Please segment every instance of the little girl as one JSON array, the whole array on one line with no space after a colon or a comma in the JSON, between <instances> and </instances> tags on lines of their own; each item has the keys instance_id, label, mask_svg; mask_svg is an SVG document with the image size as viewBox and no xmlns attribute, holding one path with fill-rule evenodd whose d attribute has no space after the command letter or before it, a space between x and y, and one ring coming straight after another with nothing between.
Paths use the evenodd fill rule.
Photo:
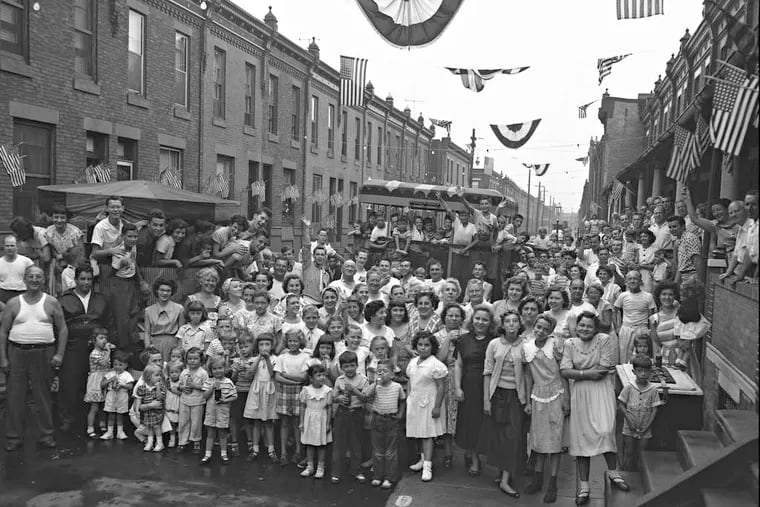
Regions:
<instances>
[{"instance_id":1,"label":"little girl","mask_svg":"<svg viewBox=\"0 0 760 507\"><path fill-rule=\"evenodd\" d=\"M265 442L270 460L276 461L277 457L275 450L274 427L274 421L278 418L276 410L275 385L274 379L275 375L274 366L279 364L278 357L272 355L275 339L271 333L262 333L256 339L254 344L256 355L252 363L250 372L251 382L243 413L245 420L252 420L252 438L248 439L249 453L247 458L248 462L256 460L259 454L259 442L261 438L261 429L263 424L265 433Z\"/></svg>"},{"instance_id":2,"label":"little girl","mask_svg":"<svg viewBox=\"0 0 760 507\"><path fill-rule=\"evenodd\" d=\"M101 385L104 376L110 368L110 357L113 344L108 343L108 331L103 328L97 328L93 330L92 342L93 349L89 356L90 370L88 377L84 401L90 404L90 409L87 416L87 434L89 438L97 438L98 436L94 429L96 420L102 404L105 399ZM101 427L105 427L104 421L101 421Z\"/></svg>"},{"instance_id":3,"label":"little girl","mask_svg":"<svg viewBox=\"0 0 760 507\"><path fill-rule=\"evenodd\" d=\"M646 441L652 437L651 426L657 413L657 407L665 404L660 398L655 385L649 382L652 365L651 359L644 355L640 354L634 356L632 360L633 370L635 377L635 382L626 384L618 397L619 405L625 415L622 433L624 442L623 463L625 470L632 470L641 445L646 445Z\"/></svg>"},{"instance_id":4,"label":"little girl","mask_svg":"<svg viewBox=\"0 0 760 507\"><path fill-rule=\"evenodd\" d=\"M299 331L305 337L308 332L308 329L300 316L301 310L300 297L294 294L289 294L284 297L285 307L285 311L283 319L281 332L283 338L280 344L275 348L278 355L283 353L287 346L285 342L285 337L288 332L292 330Z\"/></svg>"},{"instance_id":5,"label":"little girl","mask_svg":"<svg viewBox=\"0 0 760 507\"><path fill-rule=\"evenodd\" d=\"M148 451L161 452L164 448L161 428L164 415L164 401L165 396L163 391L161 379L161 368L156 365L147 365L144 370L142 375L143 383L137 390L137 396L135 399L135 408L140 414L140 422L147 430L147 437L144 451Z\"/></svg>"},{"instance_id":6,"label":"little girl","mask_svg":"<svg viewBox=\"0 0 760 507\"><path fill-rule=\"evenodd\" d=\"M206 307L199 301L191 301L187 306L185 319L187 323L180 327L176 336L180 345L186 352L195 347L201 349L204 344L204 336L209 329Z\"/></svg>"},{"instance_id":7,"label":"little girl","mask_svg":"<svg viewBox=\"0 0 760 507\"><path fill-rule=\"evenodd\" d=\"M233 456L240 456L238 441L241 426L244 430L249 447L253 444L252 426L244 420L244 411L253 378L253 366L256 360L253 354L254 341L249 332L242 330L238 346L239 355L233 358L231 364L231 379L235 384L238 395L237 399L232 402L231 407L230 430L230 451Z\"/></svg>"},{"instance_id":8,"label":"little girl","mask_svg":"<svg viewBox=\"0 0 760 507\"><path fill-rule=\"evenodd\" d=\"M206 368L210 370L210 366L211 361L218 358L223 360L226 366L225 372L231 375L231 369L232 361L237 355L237 350L238 330L229 327L223 330L218 330L217 336L209 345L206 352L207 359Z\"/></svg>"},{"instance_id":9,"label":"little girl","mask_svg":"<svg viewBox=\"0 0 760 507\"><path fill-rule=\"evenodd\" d=\"M711 328L711 323L699 311L697 298L685 298L679 307L675 321L673 333L677 343L675 367L687 372L691 377L697 381L702 378L700 365L696 353L698 340L702 339Z\"/></svg>"},{"instance_id":10,"label":"little girl","mask_svg":"<svg viewBox=\"0 0 760 507\"><path fill-rule=\"evenodd\" d=\"M648 330L645 328L636 331L633 337L633 344L634 348L633 352L633 356L639 355L643 355L651 358L650 338Z\"/></svg>"},{"instance_id":11,"label":"little girl","mask_svg":"<svg viewBox=\"0 0 760 507\"><path fill-rule=\"evenodd\" d=\"M206 371L201 365L202 355L201 350L197 347L191 347L186 354L187 366L180 375L179 384L181 392L180 399L178 428L179 440L179 451L184 450L189 441L193 443L193 454L201 454L201 439L204 405L206 401L203 394L204 386L209 377Z\"/></svg>"},{"instance_id":12,"label":"little girl","mask_svg":"<svg viewBox=\"0 0 760 507\"><path fill-rule=\"evenodd\" d=\"M181 392L179 379L184 367L183 363L175 360L169 363L167 370L167 383L165 403L165 408L166 416L171 424L170 438L168 445L169 448L174 448L177 444L178 437L177 430L179 418L179 409Z\"/></svg>"},{"instance_id":13,"label":"little girl","mask_svg":"<svg viewBox=\"0 0 760 507\"><path fill-rule=\"evenodd\" d=\"M306 448L306 468L302 471L301 476L306 477L313 475L315 479L323 479L325 472L325 462L327 445L332 442L331 426L332 414L332 389L326 384L327 370L322 364L314 364L308 368L309 385L303 387L299 395L300 405L300 441ZM314 460L315 448L317 456L316 473L314 466Z\"/></svg>"},{"instance_id":14,"label":"little girl","mask_svg":"<svg viewBox=\"0 0 760 507\"><path fill-rule=\"evenodd\" d=\"M140 354L140 359L143 369L150 365L158 366L162 373L163 371L162 367L163 363L163 356L160 350L156 347L151 345ZM136 403L133 402L130 412L130 418L136 428L134 435L141 442L145 442L150 434L149 430L141 423L141 414ZM140 375L132 390L132 396L135 402L140 397L138 391L145 383L144 375ZM171 424L167 420L164 426L168 432L171 427ZM163 389L163 376L159 375Z\"/></svg>"},{"instance_id":15,"label":"little girl","mask_svg":"<svg viewBox=\"0 0 760 507\"><path fill-rule=\"evenodd\" d=\"M129 395L131 389L134 383L134 378L126 369L128 365L129 355L126 351L116 350L113 355L113 369L105 374L101 382L101 388L106 390L104 412L108 413L108 424L106 432L100 438L103 440L110 440L114 438L113 427L115 423L117 430L116 438L123 440L128 438L123 429L124 423L124 414L128 413Z\"/></svg>"},{"instance_id":16,"label":"little girl","mask_svg":"<svg viewBox=\"0 0 760 507\"><path fill-rule=\"evenodd\" d=\"M309 355L303 352L303 332L298 329L292 329L284 334L284 340L287 350L278 356L278 361L274 366L276 385L276 410L281 420L280 425L281 451L280 462L282 466L288 465L287 452L287 443L291 430L297 447L291 461L300 465L301 447L297 429L299 421L300 409L299 395L303 384L306 380L306 364L309 359Z\"/></svg>"},{"instance_id":17,"label":"little girl","mask_svg":"<svg viewBox=\"0 0 760 507\"><path fill-rule=\"evenodd\" d=\"M204 422L207 432L206 447L204 456L201 460L202 466L210 461L215 440L218 434L222 464L229 464L227 449L227 433L229 429L230 417L230 403L237 399L237 393L234 383L225 376L227 366L224 360L219 357L211 361L209 366L213 377L206 380L203 387L203 396L206 401L206 408Z\"/></svg>"},{"instance_id":18,"label":"little girl","mask_svg":"<svg viewBox=\"0 0 760 507\"><path fill-rule=\"evenodd\" d=\"M181 345L173 348L170 352L168 361L164 364L165 375L168 379L169 375L168 367L173 363L178 363L185 364L185 352Z\"/></svg>"},{"instance_id":19,"label":"little girl","mask_svg":"<svg viewBox=\"0 0 760 507\"><path fill-rule=\"evenodd\" d=\"M343 319L341 316L335 315L328 318L325 323L326 337L329 337L333 342L336 348L336 356L341 355L337 352L342 345L343 349L341 352L345 349L345 338L344 334L345 328Z\"/></svg>"},{"instance_id":20,"label":"little girl","mask_svg":"<svg viewBox=\"0 0 760 507\"><path fill-rule=\"evenodd\" d=\"M367 364L370 353L369 348L361 345L363 335L363 331L358 325L350 324L347 333L344 344L336 343L336 352L338 357L345 351L351 351L356 354L358 362L357 372L366 377L367 375Z\"/></svg>"}]
</instances>

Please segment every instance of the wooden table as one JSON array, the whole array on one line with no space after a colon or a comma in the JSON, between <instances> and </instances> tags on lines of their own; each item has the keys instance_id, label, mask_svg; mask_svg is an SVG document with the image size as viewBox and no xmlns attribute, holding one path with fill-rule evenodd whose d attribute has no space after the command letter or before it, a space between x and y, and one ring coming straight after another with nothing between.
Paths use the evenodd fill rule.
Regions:
<instances>
[{"instance_id":1,"label":"wooden table","mask_svg":"<svg viewBox=\"0 0 760 507\"><path fill-rule=\"evenodd\" d=\"M658 413L652 427L653 438L647 448L658 450L676 450L676 438L678 430L702 430L702 407L703 391L687 373L679 369L666 367L676 384L667 384L668 390L667 403L658 409ZM631 364L616 365L619 387L635 381ZM659 384L656 384L659 393L663 391Z\"/></svg>"}]
</instances>

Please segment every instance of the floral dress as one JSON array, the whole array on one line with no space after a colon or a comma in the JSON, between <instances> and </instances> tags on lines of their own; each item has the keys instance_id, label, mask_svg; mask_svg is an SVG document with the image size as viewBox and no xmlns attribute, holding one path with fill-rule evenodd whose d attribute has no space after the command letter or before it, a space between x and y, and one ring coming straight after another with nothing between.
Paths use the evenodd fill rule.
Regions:
<instances>
[{"instance_id":1,"label":"floral dress","mask_svg":"<svg viewBox=\"0 0 760 507\"><path fill-rule=\"evenodd\" d=\"M536 344L535 339L531 334L523 343L521 356L523 363L528 365L528 369L533 382L533 387L530 394L531 412L530 437L529 446L534 452L551 454L561 452L563 445L563 436L564 414L562 408L567 399L567 395L561 375L559 362L563 355L563 344L562 340L550 335L540 349Z\"/></svg>"},{"instance_id":2,"label":"floral dress","mask_svg":"<svg viewBox=\"0 0 760 507\"><path fill-rule=\"evenodd\" d=\"M307 385L302 388L299 397L300 403L305 404L305 410L303 420L304 427L301 433L301 443L305 445L322 446L329 444L332 440L332 435L329 429L329 424L327 407L332 405L332 388L326 385L324 385L317 389L311 385Z\"/></svg>"},{"instance_id":3,"label":"floral dress","mask_svg":"<svg viewBox=\"0 0 760 507\"><path fill-rule=\"evenodd\" d=\"M255 338L264 333L270 333L275 335L282 329L282 319L267 310L263 315L259 315L256 311L251 311L244 309L235 313L233 319L233 326L238 329L247 329L252 335Z\"/></svg>"},{"instance_id":4,"label":"floral dress","mask_svg":"<svg viewBox=\"0 0 760 507\"><path fill-rule=\"evenodd\" d=\"M106 349L102 350L95 348L89 355L90 370L87 381L86 390L84 398L84 402L91 403L100 403L105 401L105 395L101 386L101 382L107 372L110 368L110 350Z\"/></svg>"}]
</instances>

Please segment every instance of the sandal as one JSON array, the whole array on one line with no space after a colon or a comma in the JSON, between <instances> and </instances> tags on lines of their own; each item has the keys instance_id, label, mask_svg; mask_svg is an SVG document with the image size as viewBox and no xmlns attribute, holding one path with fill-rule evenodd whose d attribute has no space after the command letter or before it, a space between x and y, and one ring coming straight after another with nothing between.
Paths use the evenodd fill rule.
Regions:
<instances>
[{"instance_id":1,"label":"sandal","mask_svg":"<svg viewBox=\"0 0 760 507\"><path fill-rule=\"evenodd\" d=\"M583 505L589 502L590 496L590 488L581 488L577 490L575 501L575 505Z\"/></svg>"},{"instance_id":2,"label":"sandal","mask_svg":"<svg viewBox=\"0 0 760 507\"><path fill-rule=\"evenodd\" d=\"M97 439L99 435L95 431L91 431L87 433L88 438L93 439Z\"/></svg>"},{"instance_id":3,"label":"sandal","mask_svg":"<svg viewBox=\"0 0 760 507\"><path fill-rule=\"evenodd\" d=\"M621 491L627 492L630 491L630 487L624 479L618 474L614 475L609 475L608 477L610 482L613 487Z\"/></svg>"}]
</instances>

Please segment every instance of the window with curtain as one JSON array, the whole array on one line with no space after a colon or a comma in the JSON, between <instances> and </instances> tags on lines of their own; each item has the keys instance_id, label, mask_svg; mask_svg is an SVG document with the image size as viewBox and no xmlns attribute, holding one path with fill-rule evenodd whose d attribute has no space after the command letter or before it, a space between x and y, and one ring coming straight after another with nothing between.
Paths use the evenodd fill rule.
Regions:
<instances>
[{"instance_id":1,"label":"window with curtain","mask_svg":"<svg viewBox=\"0 0 760 507\"><path fill-rule=\"evenodd\" d=\"M144 95L144 52L145 30L145 16L137 11L129 10L128 25L128 89L136 94Z\"/></svg>"},{"instance_id":2,"label":"window with curtain","mask_svg":"<svg viewBox=\"0 0 760 507\"><path fill-rule=\"evenodd\" d=\"M93 0L74 0L73 4L74 18L74 32L73 36L74 58L74 69L77 74L95 78L95 55L96 57L95 45L96 2Z\"/></svg>"},{"instance_id":3,"label":"window with curtain","mask_svg":"<svg viewBox=\"0 0 760 507\"><path fill-rule=\"evenodd\" d=\"M188 108L188 90L189 82L188 78L189 56L189 37L179 32L175 32L175 72L174 95L174 103Z\"/></svg>"}]
</instances>

